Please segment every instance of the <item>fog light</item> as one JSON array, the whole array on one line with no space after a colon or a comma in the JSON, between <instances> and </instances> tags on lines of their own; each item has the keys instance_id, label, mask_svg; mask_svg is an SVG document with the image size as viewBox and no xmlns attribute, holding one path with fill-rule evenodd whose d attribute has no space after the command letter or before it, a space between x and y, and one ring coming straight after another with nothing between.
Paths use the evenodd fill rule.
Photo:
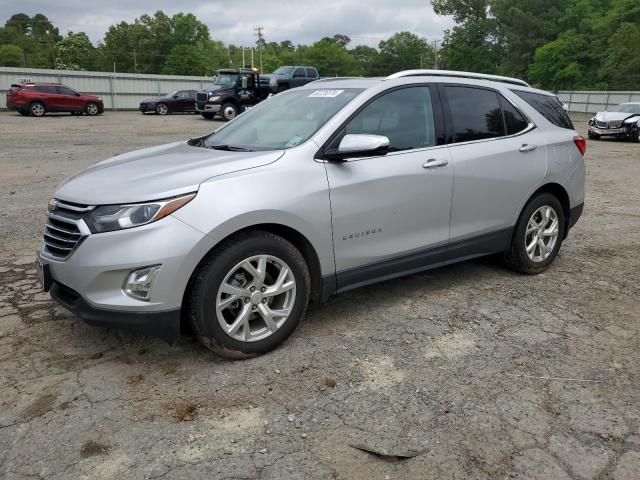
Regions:
<instances>
[{"instance_id":1,"label":"fog light","mask_svg":"<svg viewBox=\"0 0 640 480\"><path fill-rule=\"evenodd\" d=\"M149 301L154 282L161 268L161 265L155 265L132 271L128 277L124 287L124 292L129 296L138 300Z\"/></svg>"}]
</instances>

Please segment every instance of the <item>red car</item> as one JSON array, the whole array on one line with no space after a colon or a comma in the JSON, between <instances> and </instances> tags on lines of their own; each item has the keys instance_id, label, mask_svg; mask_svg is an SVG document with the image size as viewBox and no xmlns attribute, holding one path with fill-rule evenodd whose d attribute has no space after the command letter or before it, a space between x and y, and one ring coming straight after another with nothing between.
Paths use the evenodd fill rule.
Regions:
<instances>
[{"instance_id":1,"label":"red car","mask_svg":"<svg viewBox=\"0 0 640 480\"><path fill-rule=\"evenodd\" d=\"M73 115L80 115L84 113L91 116L103 113L104 109L102 98L97 96L82 94L65 85L52 83L30 83L12 84L6 102L8 110L16 110L22 115L29 115L40 117L49 112L69 112Z\"/></svg>"}]
</instances>

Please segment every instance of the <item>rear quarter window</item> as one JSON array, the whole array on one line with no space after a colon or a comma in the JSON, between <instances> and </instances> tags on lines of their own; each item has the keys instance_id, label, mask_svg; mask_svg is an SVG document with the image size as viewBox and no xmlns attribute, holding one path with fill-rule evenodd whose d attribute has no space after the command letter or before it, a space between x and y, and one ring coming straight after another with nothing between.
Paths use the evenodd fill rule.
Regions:
<instances>
[{"instance_id":1,"label":"rear quarter window","mask_svg":"<svg viewBox=\"0 0 640 480\"><path fill-rule=\"evenodd\" d=\"M573 130L574 127L569 117L563 107L561 102L557 97L524 91L512 90L513 92L530 105L539 113L554 125L558 127Z\"/></svg>"}]
</instances>

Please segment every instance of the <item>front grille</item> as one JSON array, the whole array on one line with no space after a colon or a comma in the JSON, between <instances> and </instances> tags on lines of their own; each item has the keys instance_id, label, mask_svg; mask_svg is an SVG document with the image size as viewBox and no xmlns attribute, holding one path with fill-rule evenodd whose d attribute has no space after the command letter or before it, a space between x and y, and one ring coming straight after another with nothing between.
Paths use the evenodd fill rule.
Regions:
<instances>
[{"instance_id":1,"label":"front grille","mask_svg":"<svg viewBox=\"0 0 640 480\"><path fill-rule=\"evenodd\" d=\"M600 128L620 128L620 127L622 123L621 121L617 121L605 122L596 120L596 126Z\"/></svg>"},{"instance_id":2,"label":"front grille","mask_svg":"<svg viewBox=\"0 0 640 480\"><path fill-rule=\"evenodd\" d=\"M200 110L205 110L206 106L206 102L197 102L196 105L197 109Z\"/></svg>"},{"instance_id":3,"label":"front grille","mask_svg":"<svg viewBox=\"0 0 640 480\"><path fill-rule=\"evenodd\" d=\"M206 93L198 92L196 95L196 101L199 102L206 102L208 98L208 94Z\"/></svg>"},{"instance_id":4,"label":"front grille","mask_svg":"<svg viewBox=\"0 0 640 480\"><path fill-rule=\"evenodd\" d=\"M47 219L43 238L45 251L51 255L59 259L67 259L75 249L86 237L90 233L84 222L83 216L94 208L93 206L83 205L74 203L57 201L54 208L47 213Z\"/></svg>"}]
</instances>

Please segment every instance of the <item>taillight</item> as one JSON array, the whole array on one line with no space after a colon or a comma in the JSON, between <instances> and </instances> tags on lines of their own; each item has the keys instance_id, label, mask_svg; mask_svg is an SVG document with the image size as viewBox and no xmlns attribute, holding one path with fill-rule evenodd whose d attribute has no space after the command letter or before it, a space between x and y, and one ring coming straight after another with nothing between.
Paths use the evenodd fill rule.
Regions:
<instances>
[{"instance_id":1,"label":"taillight","mask_svg":"<svg viewBox=\"0 0 640 480\"><path fill-rule=\"evenodd\" d=\"M573 137L574 142L576 146L580 152L583 157L586 151L586 142L585 138L580 135L578 135Z\"/></svg>"}]
</instances>

